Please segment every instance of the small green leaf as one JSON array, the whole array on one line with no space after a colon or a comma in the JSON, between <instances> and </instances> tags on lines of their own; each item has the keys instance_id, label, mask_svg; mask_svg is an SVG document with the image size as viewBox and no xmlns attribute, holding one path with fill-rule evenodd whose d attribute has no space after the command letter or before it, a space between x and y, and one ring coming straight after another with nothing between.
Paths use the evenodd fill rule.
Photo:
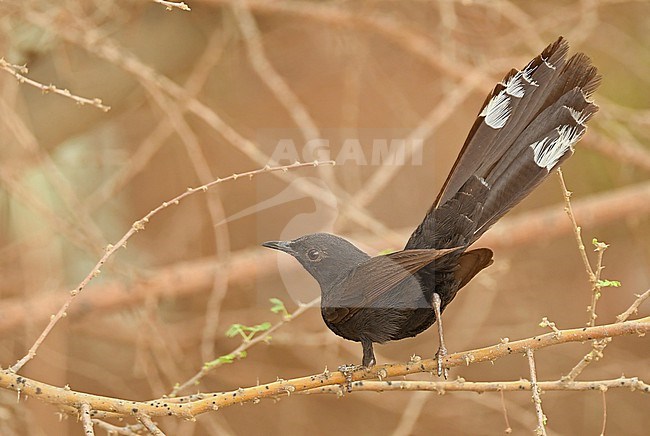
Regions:
<instances>
[{"instance_id":1,"label":"small green leaf","mask_svg":"<svg viewBox=\"0 0 650 436\"><path fill-rule=\"evenodd\" d=\"M597 285L599 287L618 287L622 286L620 281L612 280L598 280Z\"/></svg>"},{"instance_id":2,"label":"small green leaf","mask_svg":"<svg viewBox=\"0 0 650 436\"><path fill-rule=\"evenodd\" d=\"M595 238L593 238L592 241L592 243L595 247L595 251L599 252L602 251L606 250L609 246L609 245L601 241L599 241Z\"/></svg>"},{"instance_id":3,"label":"small green leaf","mask_svg":"<svg viewBox=\"0 0 650 436\"><path fill-rule=\"evenodd\" d=\"M379 255L385 255L390 254L396 252L396 250L388 248L388 249L381 250L378 254Z\"/></svg>"},{"instance_id":4,"label":"small green leaf","mask_svg":"<svg viewBox=\"0 0 650 436\"><path fill-rule=\"evenodd\" d=\"M221 364L226 363L232 363L235 359L235 355L233 354L226 354L228 355L220 356L216 361Z\"/></svg>"},{"instance_id":5,"label":"small green leaf","mask_svg":"<svg viewBox=\"0 0 650 436\"><path fill-rule=\"evenodd\" d=\"M271 310L273 313L277 313L281 312L286 311L285 305L284 304L280 299L276 298L270 298L269 301L270 301L272 305Z\"/></svg>"},{"instance_id":6,"label":"small green leaf","mask_svg":"<svg viewBox=\"0 0 650 436\"><path fill-rule=\"evenodd\" d=\"M272 324L269 322L265 322L254 326L247 326L240 324L233 324L226 332L226 336L230 337L234 337L240 335L245 341L249 341L253 338L256 333L265 331L271 328Z\"/></svg>"},{"instance_id":7,"label":"small green leaf","mask_svg":"<svg viewBox=\"0 0 650 436\"><path fill-rule=\"evenodd\" d=\"M204 368L209 369L216 366L220 366L224 364L228 364L232 363L237 359L241 359L246 357L247 355L246 351L242 351L236 354L231 353L226 355L221 356L214 360L209 362L204 363Z\"/></svg>"},{"instance_id":8,"label":"small green leaf","mask_svg":"<svg viewBox=\"0 0 650 436\"><path fill-rule=\"evenodd\" d=\"M272 325L270 322L264 322L264 323L254 326L250 327L246 327L246 331L247 330L254 333L265 331L270 329Z\"/></svg>"},{"instance_id":9,"label":"small green leaf","mask_svg":"<svg viewBox=\"0 0 650 436\"><path fill-rule=\"evenodd\" d=\"M227 354L219 357L216 359L212 361L204 363L204 367L207 369L211 368L215 366L220 366L220 365L232 363L235 359L235 355L231 354Z\"/></svg>"},{"instance_id":10,"label":"small green leaf","mask_svg":"<svg viewBox=\"0 0 650 436\"><path fill-rule=\"evenodd\" d=\"M232 324L225 334L228 337L233 337L244 333L243 330L244 326L241 324Z\"/></svg>"},{"instance_id":11,"label":"small green leaf","mask_svg":"<svg viewBox=\"0 0 650 436\"><path fill-rule=\"evenodd\" d=\"M289 314L284 304L281 299L275 298L270 298L269 302L270 301L272 305L271 310L274 313L279 314L277 313L282 314L283 318L287 320L291 318L291 314Z\"/></svg>"}]
</instances>

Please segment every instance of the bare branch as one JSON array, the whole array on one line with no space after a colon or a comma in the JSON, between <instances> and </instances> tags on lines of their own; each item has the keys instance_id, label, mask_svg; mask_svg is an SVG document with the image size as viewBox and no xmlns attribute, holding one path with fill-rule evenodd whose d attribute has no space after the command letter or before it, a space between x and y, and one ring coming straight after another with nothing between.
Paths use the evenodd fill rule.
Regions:
<instances>
[{"instance_id":1,"label":"bare branch","mask_svg":"<svg viewBox=\"0 0 650 436\"><path fill-rule=\"evenodd\" d=\"M385 392L394 391L428 391L443 394L449 392L474 392L478 393L495 392L532 392L533 385L529 380L482 382L468 381L462 378L451 381L416 381L406 380L384 381L366 380L353 382L350 386L352 392L359 391ZM561 380L549 381L538 381L536 385L542 392L553 391L595 391L621 388L640 393L650 394L650 385L634 377L622 377L617 379L605 380L565 382ZM331 386L316 388L303 393L307 394L326 393L339 395L347 393L347 389L341 386ZM508 423L506 417L506 426L511 427Z\"/></svg>"},{"instance_id":2,"label":"bare branch","mask_svg":"<svg viewBox=\"0 0 650 436\"><path fill-rule=\"evenodd\" d=\"M616 317L617 322L621 322L625 321L632 315L637 313L639 307L644 301L650 297L650 288L642 294L636 294L637 298L627 310L621 314Z\"/></svg>"},{"instance_id":3,"label":"bare branch","mask_svg":"<svg viewBox=\"0 0 650 436\"><path fill-rule=\"evenodd\" d=\"M600 436L604 436L606 427L607 419L607 408L606 393L607 387L602 387L601 390L603 405L603 422Z\"/></svg>"},{"instance_id":4,"label":"bare branch","mask_svg":"<svg viewBox=\"0 0 650 436\"><path fill-rule=\"evenodd\" d=\"M144 414L140 413L136 415L139 422L140 421L153 436L165 436L165 433L160 430L157 426L151 419L150 417Z\"/></svg>"},{"instance_id":5,"label":"bare branch","mask_svg":"<svg viewBox=\"0 0 650 436\"><path fill-rule=\"evenodd\" d=\"M127 416L145 414L150 417L155 416L172 415L185 418L192 418L199 414L236 404L255 403L264 398L271 398L328 386L341 385L371 378L382 378L404 376L408 374L435 372L438 365L437 359L415 359L405 363L378 365L369 370L356 371L352 373L329 372L288 380L279 380L274 382L229 392L200 394L194 395L191 402L178 402L165 398L144 402L132 401L77 392L67 388L59 388L18 375L10 370L0 370L0 387L19 392L46 402L63 406L73 406L83 403L88 403L92 409L93 417L122 415ZM561 330L559 335L554 332L517 341L503 342L489 347L451 354L445 357L444 365L449 368L482 362L493 361L508 355L526 353L528 349L536 350L564 343L588 341L625 335L644 335L650 332L650 316L636 320L613 324L565 330ZM642 385L644 390L650 391L650 386Z\"/></svg>"},{"instance_id":6,"label":"bare branch","mask_svg":"<svg viewBox=\"0 0 650 436\"><path fill-rule=\"evenodd\" d=\"M21 83L25 83L41 90L43 94L54 93L73 100L78 104L82 106L87 104L98 108L106 112L110 110L110 107L103 104L101 99L97 98L91 99L74 95L67 89L61 89L52 84L46 85L29 78L24 75L28 73L28 69L24 66L15 65L7 62L2 58L0 58L0 68L12 75Z\"/></svg>"},{"instance_id":7,"label":"bare branch","mask_svg":"<svg viewBox=\"0 0 650 436\"><path fill-rule=\"evenodd\" d=\"M91 419L91 412L90 407L87 403L83 403L81 406L79 411L85 435L89 436L93 436L95 435L93 427L93 423Z\"/></svg>"},{"instance_id":8,"label":"bare branch","mask_svg":"<svg viewBox=\"0 0 650 436\"><path fill-rule=\"evenodd\" d=\"M104 430L109 434L116 434L128 436L138 436L145 427L141 424L125 425L120 427L106 422L99 419L93 419L92 422L98 427Z\"/></svg>"},{"instance_id":9,"label":"bare branch","mask_svg":"<svg viewBox=\"0 0 650 436\"><path fill-rule=\"evenodd\" d=\"M588 307L589 318L587 326L595 326L597 316L596 309L597 303L601 295L601 289L600 278L603 267L602 262L603 256L608 244L594 240L597 254L597 265L595 271L589 262L581 235L581 227L577 224L570 199L571 193L566 186L561 169L559 167L557 171L562 189L565 202L565 210L572 224L576 240L581 257L591 285L591 303ZM566 380L573 380L594 360L602 357L602 353L608 342L608 338L601 341L593 341L592 346L592 350L581 359L563 379Z\"/></svg>"},{"instance_id":10,"label":"bare branch","mask_svg":"<svg viewBox=\"0 0 650 436\"><path fill-rule=\"evenodd\" d=\"M530 372L531 380L530 382L531 386L532 397L537 417L538 424L536 430L536 434L546 436L546 430L545 426L546 422L546 418L543 412L541 398L541 390L537 383L537 379L533 349L528 348L526 351Z\"/></svg>"},{"instance_id":11,"label":"bare branch","mask_svg":"<svg viewBox=\"0 0 650 436\"><path fill-rule=\"evenodd\" d=\"M504 416L504 420L506 425L506 429L503 431L507 434L513 433L512 432L512 428L509 422L508 415L508 413L505 401L504 389L500 389L499 392L500 392L500 396L501 404Z\"/></svg>"},{"instance_id":12,"label":"bare branch","mask_svg":"<svg viewBox=\"0 0 650 436\"><path fill-rule=\"evenodd\" d=\"M583 263L590 281L592 285L596 283L596 277L588 259L581 233L581 228L577 222L571 205L570 198L572 193L567 189L561 169L558 168L557 172L562 189L565 203L565 211L568 216L573 226L574 234Z\"/></svg>"},{"instance_id":13,"label":"bare branch","mask_svg":"<svg viewBox=\"0 0 650 436\"><path fill-rule=\"evenodd\" d=\"M602 353L603 351L611 340L611 338L605 338L601 340L594 341L591 351L584 356L569 372L567 375L562 377L563 382L572 381L592 362L602 357ZM636 313L638 308L650 295L650 289L640 295L637 295L637 298L626 311L616 317L616 322L619 323L626 321L632 313Z\"/></svg>"}]
</instances>

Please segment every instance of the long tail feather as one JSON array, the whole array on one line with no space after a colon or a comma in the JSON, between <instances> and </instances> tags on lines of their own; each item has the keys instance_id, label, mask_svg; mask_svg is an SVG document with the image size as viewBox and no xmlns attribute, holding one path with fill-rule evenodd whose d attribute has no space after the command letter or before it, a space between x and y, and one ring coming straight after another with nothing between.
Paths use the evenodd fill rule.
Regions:
<instances>
[{"instance_id":1,"label":"long tail feather","mask_svg":"<svg viewBox=\"0 0 650 436\"><path fill-rule=\"evenodd\" d=\"M586 131L586 123L599 108L589 99L600 83L600 77L588 57L580 52L567 61L568 43L561 36L521 70L513 69L491 92L482 107L457 160L435 202L422 223L411 237L406 248L447 248L452 241L443 235L462 235L463 242L469 245L526 196L556 168L572 155L574 145Z\"/></svg>"}]
</instances>

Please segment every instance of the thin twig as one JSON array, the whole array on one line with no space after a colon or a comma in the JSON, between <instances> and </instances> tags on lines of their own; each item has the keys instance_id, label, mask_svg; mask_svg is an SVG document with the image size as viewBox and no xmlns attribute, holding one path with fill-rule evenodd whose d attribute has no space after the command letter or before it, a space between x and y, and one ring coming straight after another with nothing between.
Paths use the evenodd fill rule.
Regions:
<instances>
[{"instance_id":1,"label":"thin twig","mask_svg":"<svg viewBox=\"0 0 650 436\"><path fill-rule=\"evenodd\" d=\"M597 316L596 309L597 303L601 296L601 287L599 283L601 276L602 269L604 268L602 264L603 256L605 251L608 246L601 242L596 242L596 246L597 258L595 274L595 281L592 285L592 300L589 309L590 318L588 323L589 327L595 325Z\"/></svg>"},{"instance_id":2,"label":"thin twig","mask_svg":"<svg viewBox=\"0 0 650 436\"><path fill-rule=\"evenodd\" d=\"M0 58L0 68L12 75L21 83L25 83L41 90L43 94L54 93L73 100L78 104L82 106L87 104L98 108L106 112L110 110L110 107L103 104L101 99L97 98L91 99L74 95L67 89L61 89L52 84L46 85L29 78L24 75L28 73L26 66L14 65L4 60L4 58Z\"/></svg>"},{"instance_id":3,"label":"thin twig","mask_svg":"<svg viewBox=\"0 0 650 436\"><path fill-rule=\"evenodd\" d=\"M569 372L569 373L561 378L566 381L571 381L575 380L592 361L600 359L603 355L602 353L608 342L607 338L599 341L594 341L592 345L592 349L586 354L583 357Z\"/></svg>"},{"instance_id":4,"label":"thin twig","mask_svg":"<svg viewBox=\"0 0 650 436\"><path fill-rule=\"evenodd\" d=\"M142 424L128 424L122 427L114 425L99 419L93 419L92 422L98 427L106 431L109 435L113 434L117 434L127 436L136 436L141 435L141 431L145 428Z\"/></svg>"},{"instance_id":5,"label":"thin twig","mask_svg":"<svg viewBox=\"0 0 650 436\"><path fill-rule=\"evenodd\" d=\"M581 233L581 228L578 224L575 218L571 204L570 199L572 193L567 189L561 169L558 167L557 172L562 189L565 203L565 212L569 217L573 226L574 234L583 263L589 279L592 284L596 282L596 277L588 259Z\"/></svg>"},{"instance_id":6,"label":"thin twig","mask_svg":"<svg viewBox=\"0 0 650 436\"><path fill-rule=\"evenodd\" d=\"M616 322L623 322L627 320L630 316L637 313L639 307L644 301L650 297L650 288L642 294L635 294L636 299L628 309L616 317Z\"/></svg>"},{"instance_id":7,"label":"thin twig","mask_svg":"<svg viewBox=\"0 0 650 436\"><path fill-rule=\"evenodd\" d=\"M146 225L152 217L162 210L170 206L179 204L179 202L185 198L198 192L205 192L213 186L227 181L236 180L239 178L247 177L251 178L259 174L264 173L281 171L286 172L290 169L322 165L334 165L334 161L327 161L323 162L313 161L315 162L304 163L296 162L292 165L278 166L274 167L266 166L260 169L232 175L224 178L219 178L211 182L195 188L188 188L185 192L162 204L148 213L142 218L133 223L131 227L116 244L106 247L105 253L90 272L75 289L70 292L70 296L55 315L53 315L49 323L29 350L27 354L13 365L10 370L17 373L25 364L35 356L38 349L58 321L65 316L68 308L74 299L88 284L94 278L98 276L101 272L100 268L105 264L109 257L119 249L125 247L128 240L132 235L139 231L144 230Z\"/></svg>"},{"instance_id":8,"label":"thin twig","mask_svg":"<svg viewBox=\"0 0 650 436\"><path fill-rule=\"evenodd\" d=\"M581 227L577 224L570 199L571 193L566 186L561 169L559 167L557 171L565 202L565 210L571 221L580 254L591 285L591 303L588 307L589 319L587 325L593 327L596 323L597 313L596 311L597 303L601 296L601 288L600 279L603 268L602 261L604 253L608 246L607 244L594 240L595 250L597 253L597 264L595 272L591 267L581 235ZM606 338L604 341L592 341L592 350L583 357L571 370L563 379L572 381L594 360L601 358L603 350L607 345L608 341Z\"/></svg>"},{"instance_id":9,"label":"thin twig","mask_svg":"<svg viewBox=\"0 0 650 436\"><path fill-rule=\"evenodd\" d=\"M526 354L530 370L532 399L534 404L538 423L536 430L536 434L546 436L546 431L545 426L546 418L543 412L541 398L540 394L541 390L537 383L537 378L535 366L534 353L532 349L528 348Z\"/></svg>"},{"instance_id":10,"label":"thin twig","mask_svg":"<svg viewBox=\"0 0 650 436\"><path fill-rule=\"evenodd\" d=\"M83 403L80 408L80 416L82 423L85 435L90 436L94 436L95 434L93 427L93 423L91 419L91 412L90 405L86 403Z\"/></svg>"},{"instance_id":11,"label":"thin twig","mask_svg":"<svg viewBox=\"0 0 650 436\"><path fill-rule=\"evenodd\" d=\"M606 338L595 341L591 351L584 356L569 372L568 374L561 378L566 382L575 380L580 373L594 360L601 358L603 351L611 340L611 338ZM625 311L616 317L616 322L618 323L626 321L632 314L636 313L638 308L650 295L650 289L642 294L636 294L637 298Z\"/></svg>"},{"instance_id":12,"label":"thin twig","mask_svg":"<svg viewBox=\"0 0 650 436\"><path fill-rule=\"evenodd\" d=\"M597 264L595 272L588 259L584 243L581 234L581 228L577 223L573 210L570 199L572 193L567 189L561 169L559 167L557 171L563 192L563 196L565 201L565 210L571 221L581 257L587 273L592 289L592 297L591 304L588 309L589 317L588 326L594 326L597 318L596 309L597 302L601 295L601 287L599 282L603 268L602 261L604 253L608 246L607 244L600 242L594 240L595 250L597 253Z\"/></svg>"},{"instance_id":13,"label":"thin twig","mask_svg":"<svg viewBox=\"0 0 650 436\"><path fill-rule=\"evenodd\" d=\"M165 433L158 428L157 426L147 414L138 413L137 416L138 421L140 421L153 436L165 436Z\"/></svg>"},{"instance_id":14,"label":"thin twig","mask_svg":"<svg viewBox=\"0 0 650 436\"><path fill-rule=\"evenodd\" d=\"M508 415L507 406L506 408L504 389L499 389L502 408L503 411L506 428L503 432L507 434L512 434L512 429L509 422Z\"/></svg>"},{"instance_id":15,"label":"thin twig","mask_svg":"<svg viewBox=\"0 0 650 436\"><path fill-rule=\"evenodd\" d=\"M238 347L231 351L228 355L238 357L243 355L248 349L257 344L265 341L268 336L285 324L293 320L301 315L309 309L317 305L320 301L320 296L308 303L300 305L297 310L292 313L290 317L285 317L274 325L263 334L255 336L251 340L242 342ZM203 365L200 371L186 381L175 386L168 396L173 398L177 396L179 392L191 386L197 385L203 377L217 368L225 364L225 361L216 361L212 363Z\"/></svg>"},{"instance_id":16,"label":"thin twig","mask_svg":"<svg viewBox=\"0 0 650 436\"><path fill-rule=\"evenodd\" d=\"M603 422L600 436L604 436L606 427L607 419L607 405L606 396L607 388L602 386L601 390L603 405Z\"/></svg>"}]
</instances>

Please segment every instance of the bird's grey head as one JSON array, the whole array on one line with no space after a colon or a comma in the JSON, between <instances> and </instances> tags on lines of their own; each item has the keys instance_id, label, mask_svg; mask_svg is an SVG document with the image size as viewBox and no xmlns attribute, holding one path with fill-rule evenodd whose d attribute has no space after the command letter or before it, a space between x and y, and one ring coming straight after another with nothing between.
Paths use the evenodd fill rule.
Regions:
<instances>
[{"instance_id":1,"label":"bird's grey head","mask_svg":"<svg viewBox=\"0 0 650 436\"><path fill-rule=\"evenodd\" d=\"M297 259L302 265L319 283L322 289L326 289L336 281L336 279L370 257L365 253L343 238L327 233L314 233L289 241L269 241L262 244L263 246L285 252Z\"/></svg>"}]
</instances>

